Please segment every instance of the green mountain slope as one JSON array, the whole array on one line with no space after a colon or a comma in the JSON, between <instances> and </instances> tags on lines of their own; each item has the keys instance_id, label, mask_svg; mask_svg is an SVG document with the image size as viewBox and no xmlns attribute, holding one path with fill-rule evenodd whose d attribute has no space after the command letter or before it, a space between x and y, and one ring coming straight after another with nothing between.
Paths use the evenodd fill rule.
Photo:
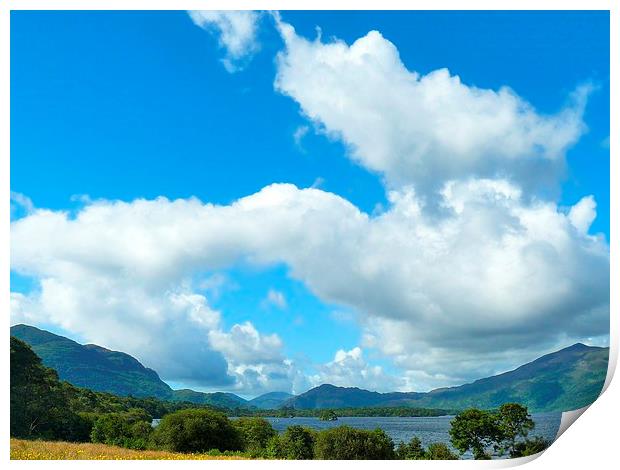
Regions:
<instances>
[{"instance_id":1,"label":"green mountain slope","mask_svg":"<svg viewBox=\"0 0 620 470\"><path fill-rule=\"evenodd\" d=\"M189 389L182 389L180 390L174 390L172 393L171 400L176 401L184 401L199 404L204 404L233 409L239 407L244 407L248 404L246 400L234 394L230 393L219 392L209 393L199 392Z\"/></svg>"},{"instance_id":2,"label":"green mountain slope","mask_svg":"<svg viewBox=\"0 0 620 470\"><path fill-rule=\"evenodd\" d=\"M373 392L355 387L339 387L329 384L323 384L287 401L284 405L300 409L346 408L382 406L406 406L402 401L408 399L414 398L421 394L415 392L405 393L385 393ZM385 403L395 403L392 405Z\"/></svg>"},{"instance_id":3,"label":"green mountain slope","mask_svg":"<svg viewBox=\"0 0 620 470\"><path fill-rule=\"evenodd\" d=\"M83 345L64 337L27 325L16 325L11 328L11 335L27 343L42 360L44 365L57 371L61 380L65 380L76 386L112 393L117 395L126 396L168 398L172 392L171 388L161 380L156 372L143 366L140 362L131 356L121 352L113 351L94 345Z\"/></svg>"},{"instance_id":4,"label":"green mountain slope","mask_svg":"<svg viewBox=\"0 0 620 470\"><path fill-rule=\"evenodd\" d=\"M578 343L565 349L543 356L512 371L457 387L434 390L422 398L411 402L423 406L430 405L440 407L442 403L449 403L451 407L462 408L474 406L488 408L494 408L506 402L519 402L534 411L565 411L577 409L592 403L600 395L607 373L609 348L591 347Z\"/></svg>"},{"instance_id":5,"label":"green mountain slope","mask_svg":"<svg viewBox=\"0 0 620 470\"><path fill-rule=\"evenodd\" d=\"M284 392L271 392L259 396L249 401L247 404L254 407L261 409L278 409L288 400L294 397L292 394Z\"/></svg>"},{"instance_id":6,"label":"green mountain slope","mask_svg":"<svg viewBox=\"0 0 620 470\"><path fill-rule=\"evenodd\" d=\"M96 345L82 345L70 339L27 325L16 325L11 328L11 335L27 343L42 360L44 365L57 371L60 379L79 387L83 387L96 391L112 393L119 396L150 397L174 401L183 401L229 408L242 407L247 401L231 393L206 393L189 390L173 390L151 369L145 367L135 358L125 353L109 350Z\"/></svg>"},{"instance_id":7,"label":"green mountain slope","mask_svg":"<svg viewBox=\"0 0 620 470\"><path fill-rule=\"evenodd\" d=\"M572 346L544 356L515 370L456 387L438 389L427 393L380 393L354 388L336 387L332 385L322 385L287 401L285 405L300 409L314 409L347 407L400 406L449 409L464 409L469 407L488 408L495 408L506 402L517 402L526 405L533 412L574 410L592 403L598 396L605 381L609 351L609 348L590 347L579 343Z\"/></svg>"},{"instance_id":8,"label":"green mountain slope","mask_svg":"<svg viewBox=\"0 0 620 470\"><path fill-rule=\"evenodd\" d=\"M282 392L272 392L248 401L231 393L207 393L190 390L173 390L152 370L145 367L130 355L93 345L82 345L69 339L26 325L11 326L11 334L29 344L46 366L56 370L60 378L78 386L123 396L152 397L174 401L186 401L229 408L248 407L271 409L287 406L303 409L378 407L405 407L447 409L462 409L470 407L494 408L506 402L524 403L531 411L563 411L577 409L592 403L600 393L606 376L609 349L578 344L547 355L511 371L456 387L437 389L427 393L411 392L380 393L351 387L347 388L324 384L295 397Z\"/></svg>"}]
</instances>

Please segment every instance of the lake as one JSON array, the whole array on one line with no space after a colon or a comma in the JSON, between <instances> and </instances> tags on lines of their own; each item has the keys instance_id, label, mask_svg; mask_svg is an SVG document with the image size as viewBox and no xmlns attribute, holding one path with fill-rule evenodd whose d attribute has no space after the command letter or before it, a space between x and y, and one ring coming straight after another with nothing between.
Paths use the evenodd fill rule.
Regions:
<instances>
[{"instance_id":1,"label":"lake","mask_svg":"<svg viewBox=\"0 0 620 470\"><path fill-rule=\"evenodd\" d=\"M424 446L434 442L450 443L449 428L453 416L444 416L440 417L341 417L336 421L322 421L318 418L306 417L280 418L266 418L278 432L284 432L288 426L299 425L318 430L344 425L350 426L355 428L371 430L379 428L385 431L392 439L396 445L402 441L408 442L412 437L417 436ZM541 413L532 415L536 427L530 433L531 437L539 435L546 439L553 441L559 428L562 413ZM466 454L461 458L472 458Z\"/></svg>"},{"instance_id":2,"label":"lake","mask_svg":"<svg viewBox=\"0 0 620 470\"><path fill-rule=\"evenodd\" d=\"M277 418L273 417L266 418L272 425L275 430L282 433L291 425L299 425L317 430L325 429L343 425L347 425L355 428L371 430L379 428L385 431L397 445L401 441L408 442L412 437L417 436L425 447L434 442L442 442L450 445L449 428L453 416L442 416L440 417L341 417L336 421L322 421L318 418L310 417ZM530 433L530 437L539 436L551 441L555 440L559 427L562 413L540 413L531 415L535 423L535 428ZM471 454L466 454L461 458L471 458ZM160 420L153 420L154 425L158 424Z\"/></svg>"}]
</instances>

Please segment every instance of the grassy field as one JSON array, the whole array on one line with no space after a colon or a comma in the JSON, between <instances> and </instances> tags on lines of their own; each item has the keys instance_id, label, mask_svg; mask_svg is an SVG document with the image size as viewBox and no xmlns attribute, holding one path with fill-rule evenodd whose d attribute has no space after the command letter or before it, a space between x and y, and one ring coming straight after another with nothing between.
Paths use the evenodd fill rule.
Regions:
<instances>
[{"instance_id":1,"label":"grassy field","mask_svg":"<svg viewBox=\"0 0 620 470\"><path fill-rule=\"evenodd\" d=\"M10 459L15 460L238 460L244 458L233 456L213 456L202 454L186 454L161 451L139 451L101 444L40 441L34 441L10 439Z\"/></svg>"}]
</instances>

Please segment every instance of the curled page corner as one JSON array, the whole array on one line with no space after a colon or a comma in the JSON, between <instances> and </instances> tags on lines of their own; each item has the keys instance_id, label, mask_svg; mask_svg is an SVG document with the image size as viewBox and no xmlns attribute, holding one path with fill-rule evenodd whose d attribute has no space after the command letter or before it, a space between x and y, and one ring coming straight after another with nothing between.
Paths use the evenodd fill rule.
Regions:
<instances>
[{"instance_id":1,"label":"curled page corner","mask_svg":"<svg viewBox=\"0 0 620 470\"><path fill-rule=\"evenodd\" d=\"M592 405L592 403L577 410L566 411L562 413L561 422L554 440L555 441ZM607 373L605 382L600 392L599 397L606 391L610 384L615 372L618 356L618 348L612 341L610 345L609 352Z\"/></svg>"},{"instance_id":2,"label":"curled page corner","mask_svg":"<svg viewBox=\"0 0 620 470\"><path fill-rule=\"evenodd\" d=\"M561 421L555 439L556 440L585 412L591 405L588 405L584 407L576 410L568 411L562 413Z\"/></svg>"},{"instance_id":3,"label":"curled page corner","mask_svg":"<svg viewBox=\"0 0 620 470\"><path fill-rule=\"evenodd\" d=\"M618 347L617 342L610 341L609 350L608 364L608 368L605 382L602 389L600 394L602 394L606 391L609 386L614 375L617 364L618 356Z\"/></svg>"}]
</instances>

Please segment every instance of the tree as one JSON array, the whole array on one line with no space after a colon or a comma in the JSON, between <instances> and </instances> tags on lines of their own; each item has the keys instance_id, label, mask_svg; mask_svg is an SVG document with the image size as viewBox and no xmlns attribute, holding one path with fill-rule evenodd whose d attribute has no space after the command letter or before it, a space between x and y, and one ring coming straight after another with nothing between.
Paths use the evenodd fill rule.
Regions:
<instances>
[{"instance_id":1,"label":"tree","mask_svg":"<svg viewBox=\"0 0 620 470\"><path fill-rule=\"evenodd\" d=\"M295 460L310 460L314 458L314 447L315 433L309 429L296 425L288 427L286 431L281 436L275 436L268 441L266 454L269 458L279 458Z\"/></svg>"},{"instance_id":2,"label":"tree","mask_svg":"<svg viewBox=\"0 0 620 470\"><path fill-rule=\"evenodd\" d=\"M428 447L424 457L428 460L457 460L459 459L458 455L454 454L445 443L431 443Z\"/></svg>"},{"instance_id":3,"label":"tree","mask_svg":"<svg viewBox=\"0 0 620 470\"><path fill-rule=\"evenodd\" d=\"M499 422L497 413L472 408L459 413L451 422L450 434L452 445L463 454L471 449L475 459L489 459L486 449L492 445L498 445L504 438Z\"/></svg>"},{"instance_id":4,"label":"tree","mask_svg":"<svg viewBox=\"0 0 620 470\"><path fill-rule=\"evenodd\" d=\"M338 419L338 416L334 410L327 409L325 410L321 410L320 414L319 415L319 419L323 421L334 421Z\"/></svg>"},{"instance_id":5,"label":"tree","mask_svg":"<svg viewBox=\"0 0 620 470\"><path fill-rule=\"evenodd\" d=\"M419 438L414 436L408 443L401 442L398 446L396 452L396 458L400 460L420 460L425 459L425 452L423 447Z\"/></svg>"},{"instance_id":6,"label":"tree","mask_svg":"<svg viewBox=\"0 0 620 470\"><path fill-rule=\"evenodd\" d=\"M10 342L10 434L15 437L75 441L87 441L90 430L90 422L71 410L69 398L66 392L65 384L60 382L55 371L42 365L41 360L26 343L12 336Z\"/></svg>"},{"instance_id":7,"label":"tree","mask_svg":"<svg viewBox=\"0 0 620 470\"><path fill-rule=\"evenodd\" d=\"M383 430L379 429L372 431L352 428L348 426L341 426L321 431L317 435L315 443L315 456L319 459L344 460L382 460L394 458L394 446L392 440Z\"/></svg>"},{"instance_id":8,"label":"tree","mask_svg":"<svg viewBox=\"0 0 620 470\"><path fill-rule=\"evenodd\" d=\"M242 444L239 434L235 428L224 414L206 409L186 409L169 414L163 417L160 423L155 429L152 436L152 441L157 447L174 452L204 452L216 449L220 451L233 450L241 450Z\"/></svg>"},{"instance_id":9,"label":"tree","mask_svg":"<svg viewBox=\"0 0 620 470\"><path fill-rule=\"evenodd\" d=\"M516 446L518 438L525 439L530 431L534 428L535 424L530 415L527 408L517 403L506 403L501 406L498 412L499 426L504 438L502 448L502 452L508 451L511 455L516 452Z\"/></svg>"},{"instance_id":10,"label":"tree","mask_svg":"<svg viewBox=\"0 0 620 470\"><path fill-rule=\"evenodd\" d=\"M257 456L264 452L270 439L277 435L277 433L266 419L258 417L242 417L231 421L233 425L237 430L242 440L243 449L253 455Z\"/></svg>"}]
</instances>

